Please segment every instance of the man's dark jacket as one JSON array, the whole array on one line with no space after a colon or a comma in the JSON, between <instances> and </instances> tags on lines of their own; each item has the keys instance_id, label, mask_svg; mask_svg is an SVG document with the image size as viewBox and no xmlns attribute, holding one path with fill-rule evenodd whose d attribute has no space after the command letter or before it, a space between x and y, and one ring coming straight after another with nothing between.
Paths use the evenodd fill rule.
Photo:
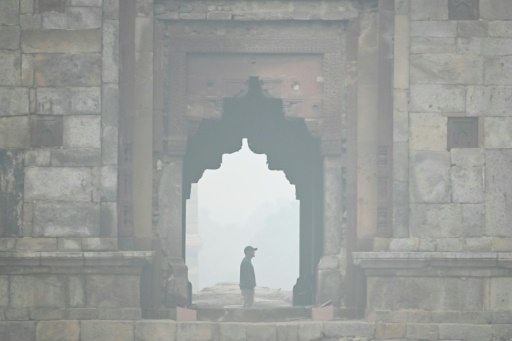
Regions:
<instances>
[{"instance_id":1,"label":"man's dark jacket","mask_svg":"<svg viewBox=\"0 0 512 341\"><path fill-rule=\"evenodd\" d=\"M243 290L250 289L254 289L256 286L255 274L253 265L250 258L245 257L242 261L240 267L240 289Z\"/></svg>"}]
</instances>

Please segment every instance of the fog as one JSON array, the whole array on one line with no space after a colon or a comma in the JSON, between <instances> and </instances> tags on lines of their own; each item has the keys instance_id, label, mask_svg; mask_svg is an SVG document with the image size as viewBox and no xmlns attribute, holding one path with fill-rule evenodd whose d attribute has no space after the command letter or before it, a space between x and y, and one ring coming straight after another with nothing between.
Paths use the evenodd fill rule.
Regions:
<instances>
[{"instance_id":1,"label":"fog","mask_svg":"<svg viewBox=\"0 0 512 341\"><path fill-rule=\"evenodd\" d=\"M239 280L239 264L244 256L243 250L246 245L257 247L256 256L253 260L258 285L287 290L291 290L299 274L299 202L295 197L295 187L289 183L282 171L270 171L267 166L266 155L253 154L245 139L242 148L238 153L224 154L221 168L217 170L207 170L197 185L197 190L192 192L198 201L198 229L202 244L198 259L198 290L222 282Z\"/></svg>"}]
</instances>

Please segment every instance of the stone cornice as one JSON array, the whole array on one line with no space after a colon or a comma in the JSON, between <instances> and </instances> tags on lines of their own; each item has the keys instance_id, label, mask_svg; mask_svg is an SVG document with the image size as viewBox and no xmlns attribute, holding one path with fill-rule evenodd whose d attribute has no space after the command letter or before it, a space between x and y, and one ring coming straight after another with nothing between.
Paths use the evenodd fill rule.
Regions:
<instances>
[{"instance_id":1,"label":"stone cornice","mask_svg":"<svg viewBox=\"0 0 512 341\"><path fill-rule=\"evenodd\" d=\"M508 269L512 268L512 253L508 252L486 252L482 253L474 252L355 252L352 254L354 264L364 269L410 269L433 268L501 268Z\"/></svg>"},{"instance_id":2,"label":"stone cornice","mask_svg":"<svg viewBox=\"0 0 512 341\"><path fill-rule=\"evenodd\" d=\"M140 273L143 267L151 263L154 256L154 252L146 251L116 251L112 252L0 252L0 274L39 273L90 273L127 274Z\"/></svg>"}]
</instances>

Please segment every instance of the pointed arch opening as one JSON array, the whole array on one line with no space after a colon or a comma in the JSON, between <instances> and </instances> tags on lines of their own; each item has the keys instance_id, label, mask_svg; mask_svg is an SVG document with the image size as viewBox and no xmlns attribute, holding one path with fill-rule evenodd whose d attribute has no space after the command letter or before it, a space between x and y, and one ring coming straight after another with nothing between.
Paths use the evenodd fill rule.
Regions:
<instances>
[{"instance_id":1,"label":"pointed arch opening","mask_svg":"<svg viewBox=\"0 0 512 341\"><path fill-rule=\"evenodd\" d=\"M205 119L199 122L194 132L189 133L183 167L183 206L185 207L190 196L192 185L198 183L206 169L218 169L222 163L222 155L240 151L244 139L247 139L249 148L256 154L266 154L269 170L282 170L291 184L295 185L297 199L300 203L299 236L299 275L293 288L293 305L307 305L315 303L316 277L318 263L323 253L323 164L320 149L320 141L310 134L303 119L284 117L282 100L270 97L262 90L261 81L256 77L249 77L248 90L238 96L224 99L222 119ZM183 258L186 258L186 210L183 210Z\"/></svg>"}]
</instances>

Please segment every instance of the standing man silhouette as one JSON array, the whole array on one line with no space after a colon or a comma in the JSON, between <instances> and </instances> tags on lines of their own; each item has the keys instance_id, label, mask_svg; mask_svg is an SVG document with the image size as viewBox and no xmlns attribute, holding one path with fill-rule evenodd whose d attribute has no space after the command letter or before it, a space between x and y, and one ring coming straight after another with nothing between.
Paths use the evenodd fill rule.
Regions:
<instances>
[{"instance_id":1,"label":"standing man silhouette","mask_svg":"<svg viewBox=\"0 0 512 341\"><path fill-rule=\"evenodd\" d=\"M244 303L243 308L249 308L253 306L256 283L254 268L251 261L252 258L255 257L255 251L258 249L251 246L247 246L244 250L245 257L243 259L240 266L240 282L239 284L243 298Z\"/></svg>"}]
</instances>

